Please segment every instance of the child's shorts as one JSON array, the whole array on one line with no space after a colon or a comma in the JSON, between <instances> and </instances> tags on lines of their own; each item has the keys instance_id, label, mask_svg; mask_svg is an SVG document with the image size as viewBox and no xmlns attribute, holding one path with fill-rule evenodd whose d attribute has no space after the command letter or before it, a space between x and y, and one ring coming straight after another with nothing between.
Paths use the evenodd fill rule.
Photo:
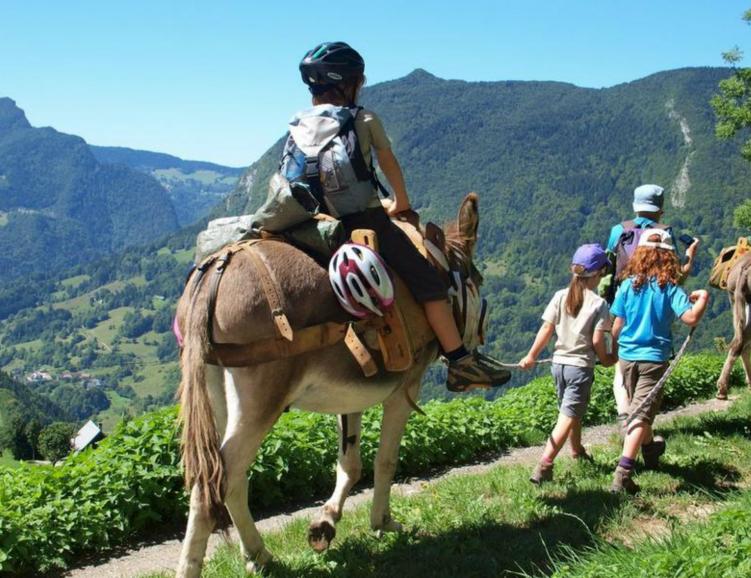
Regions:
<instances>
[{"instance_id":1,"label":"child's shorts","mask_svg":"<svg viewBox=\"0 0 751 578\"><path fill-rule=\"evenodd\" d=\"M631 416L642 403L665 372L668 366L668 362L648 362L620 360L619 363L622 369L624 384L630 397L629 416ZM662 396L662 390L652 404L637 413L632 423L637 422L652 424L661 406Z\"/></svg>"},{"instance_id":2,"label":"child's shorts","mask_svg":"<svg viewBox=\"0 0 751 578\"><path fill-rule=\"evenodd\" d=\"M594 375L594 368L552 363L552 373L554 380L557 394L560 413L568 417L582 419L588 406Z\"/></svg>"},{"instance_id":3,"label":"child's shorts","mask_svg":"<svg viewBox=\"0 0 751 578\"><path fill-rule=\"evenodd\" d=\"M361 228L374 230L378 236L379 252L388 265L397 273L405 283L418 303L448 299L448 287L441 275L420 253L402 230L391 221L383 208L373 208L365 211L340 217L348 234L355 229Z\"/></svg>"}]
</instances>

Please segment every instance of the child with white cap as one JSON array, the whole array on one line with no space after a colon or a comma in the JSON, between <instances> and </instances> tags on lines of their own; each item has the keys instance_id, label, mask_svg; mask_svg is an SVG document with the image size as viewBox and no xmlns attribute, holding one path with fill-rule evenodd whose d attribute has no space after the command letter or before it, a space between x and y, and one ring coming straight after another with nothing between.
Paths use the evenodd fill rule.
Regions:
<instances>
[{"instance_id":1,"label":"child with white cap","mask_svg":"<svg viewBox=\"0 0 751 578\"><path fill-rule=\"evenodd\" d=\"M670 233L663 229L651 228L643 231L635 251L625 268L625 277L617 292L610 312L614 317L613 338L617 340L620 367L629 401L627 416L632 420L625 434L623 452L615 472L611 492L637 493L639 488L632 478L636 457L641 450L646 467L654 469L665 450L665 440L653 435L652 424L661 404L661 394L646 408L640 407L667 368L672 349L672 322L677 318L689 326L698 324L706 309L709 296L706 290L693 291L689 296L678 284L683 274Z\"/></svg>"},{"instance_id":2,"label":"child with white cap","mask_svg":"<svg viewBox=\"0 0 751 578\"><path fill-rule=\"evenodd\" d=\"M605 300L594 292L608 264L606 253L599 244L588 244L579 247L572 258L571 267L572 277L568 288L557 291L542 315L543 323L529 352L518 364L525 370L533 367L540 353L547 345L553 334L557 335L553 359L552 371L558 396L559 414L557 423L549 438L541 459L530 477L530 481L537 484L553 479L553 461L568 439L573 457L590 459L581 443L581 422L586 411L594 378L594 368L597 357L604 366L614 365L616 356L607 352L605 332L610 330L610 318Z\"/></svg>"}]
</instances>

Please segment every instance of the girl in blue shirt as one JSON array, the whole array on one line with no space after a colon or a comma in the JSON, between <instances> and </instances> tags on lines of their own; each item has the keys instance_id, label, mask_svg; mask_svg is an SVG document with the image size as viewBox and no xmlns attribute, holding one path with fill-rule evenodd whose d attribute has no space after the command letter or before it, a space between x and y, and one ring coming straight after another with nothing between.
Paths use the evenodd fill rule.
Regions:
<instances>
[{"instance_id":1,"label":"girl in blue shirt","mask_svg":"<svg viewBox=\"0 0 751 578\"><path fill-rule=\"evenodd\" d=\"M662 229L649 229L644 231L624 273L624 280L617 292L610 312L614 317L613 336L618 342L619 363L630 402L628 414L630 418L636 413L628 428L624 442L623 453L615 472L611 492L625 491L634 494L640 489L631 478L636 458L640 449L646 466L650 468L656 467L665 449L665 439L653 435L652 424L661 404L661 395L648 408L638 409L667 368L672 348L672 322L677 318L689 326L697 325L706 310L709 294L704 290L695 291L688 295L678 285L681 275L681 267L669 232Z\"/></svg>"}]
</instances>

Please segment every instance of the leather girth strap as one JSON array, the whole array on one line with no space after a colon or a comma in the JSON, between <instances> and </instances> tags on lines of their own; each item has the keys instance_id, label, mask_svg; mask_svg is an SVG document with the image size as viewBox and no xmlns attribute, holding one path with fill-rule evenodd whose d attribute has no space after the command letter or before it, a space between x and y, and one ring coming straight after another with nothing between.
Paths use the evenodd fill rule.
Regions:
<instances>
[{"instance_id":1,"label":"leather girth strap","mask_svg":"<svg viewBox=\"0 0 751 578\"><path fill-rule=\"evenodd\" d=\"M282 300L279 288L271 272L262 256L254 250L256 245L263 240L259 240L255 242L249 242L238 245L242 248L245 249L255 267L271 311L272 317L279 335L290 342L293 341L294 336L292 328L282 307Z\"/></svg>"}]
</instances>

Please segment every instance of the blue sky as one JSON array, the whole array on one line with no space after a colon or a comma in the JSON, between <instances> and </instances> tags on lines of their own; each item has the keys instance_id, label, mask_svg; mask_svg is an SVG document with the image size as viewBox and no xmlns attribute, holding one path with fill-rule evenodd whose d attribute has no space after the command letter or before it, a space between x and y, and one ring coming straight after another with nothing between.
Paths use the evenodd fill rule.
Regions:
<instances>
[{"instance_id":1,"label":"blue sky","mask_svg":"<svg viewBox=\"0 0 751 578\"><path fill-rule=\"evenodd\" d=\"M296 68L305 50L324 40L347 40L364 55L369 84L404 76L419 66L442 78L473 80L559 80L590 87L603 87L634 80L658 71L689 66L722 66L721 52L737 45L751 57L751 29L740 19L750 0L632 0L624 3L611 0L465 0L458 2L411 0L347 3L334 10L334 2L165 1L0 0L0 95L14 98L34 126L52 126L61 131L81 135L90 143L146 149L237 166L250 164L283 133L289 116L309 102Z\"/></svg>"}]
</instances>

